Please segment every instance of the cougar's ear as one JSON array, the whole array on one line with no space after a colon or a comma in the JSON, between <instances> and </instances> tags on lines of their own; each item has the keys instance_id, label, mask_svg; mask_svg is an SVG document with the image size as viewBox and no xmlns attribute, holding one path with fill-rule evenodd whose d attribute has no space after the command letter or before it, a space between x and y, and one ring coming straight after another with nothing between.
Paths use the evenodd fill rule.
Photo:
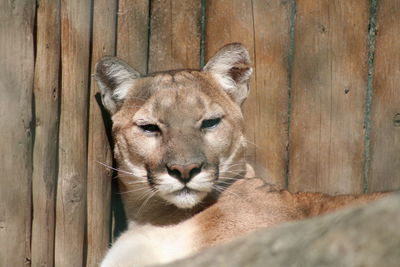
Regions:
<instances>
[{"instance_id":1,"label":"cougar's ear","mask_svg":"<svg viewBox=\"0 0 400 267\"><path fill-rule=\"evenodd\" d=\"M208 63L204 66L203 71L210 72L225 91L235 102L241 105L247 97L249 93L249 86L248 84L252 71L249 53L245 47L237 42L232 44L229 44L221 48L214 57L211 58Z\"/></svg>"},{"instance_id":2,"label":"cougar's ear","mask_svg":"<svg viewBox=\"0 0 400 267\"><path fill-rule=\"evenodd\" d=\"M115 57L104 57L96 64L95 68L95 72L94 76L101 91L102 100L103 104L110 113L111 115L115 113L122 104L125 98L127 97L130 90L133 86L135 79L139 78L140 74L123 61Z\"/></svg>"}]
</instances>

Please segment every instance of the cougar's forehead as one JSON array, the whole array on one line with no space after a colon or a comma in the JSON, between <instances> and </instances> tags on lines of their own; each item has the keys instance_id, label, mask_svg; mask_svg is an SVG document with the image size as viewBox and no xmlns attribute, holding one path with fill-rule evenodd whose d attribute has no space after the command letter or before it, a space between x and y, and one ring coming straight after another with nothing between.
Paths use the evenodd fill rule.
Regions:
<instances>
[{"instance_id":1,"label":"cougar's forehead","mask_svg":"<svg viewBox=\"0 0 400 267\"><path fill-rule=\"evenodd\" d=\"M142 115L141 113L147 113L147 115L152 117L160 122L170 126L176 126L180 125L185 126L190 126L183 124L194 123L206 116L222 116L224 112L222 108L216 99L213 99L204 91L205 89L198 80L190 74L185 72L186 73L179 73L174 75L164 74L154 78L154 83L151 87L156 87L152 96L145 104L142 110L138 115Z\"/></svg>"}]
</instances>

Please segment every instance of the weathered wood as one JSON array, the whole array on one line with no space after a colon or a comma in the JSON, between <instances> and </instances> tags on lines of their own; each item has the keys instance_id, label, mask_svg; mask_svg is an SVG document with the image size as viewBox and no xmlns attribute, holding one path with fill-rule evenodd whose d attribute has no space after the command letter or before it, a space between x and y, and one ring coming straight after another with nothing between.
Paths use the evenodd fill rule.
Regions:
<instances>
[{"instance_id":1,"label":"weathered wood","mask_svg":"<svg viewBox=\"0 0 400 267\"><path fill-rule=\"evenodd\" d=\"M369 1L350 1L328 0L319 1L305 0L297 2L294 63L293 67L292 108L292 114L290 140L289 171L289 189L293 191L315 191L333 194L342 193L357 193L363 191L363 152L364 130L363 132L365 92L367 85L367 27L369 20Z\"/></svg>"},{"instance_id":2,"label":"weathered wood","mask_svg":"<svg viewBox=\"0 0 400 267\"><path fill-rule=\"evenodd\" d=\"M185 68L198 69L200 65L200 25L201 1L195 0L156 0L151 2L151 18L149 60L149 72L163 71L173 69L183 69Z\"/></svg>"},{"instance_id":3,"label":"weathered wood","mask_svg":"<svg viewBox=\"0 0 400 267\"><path fill-rule=\"evenodd\" d=\"M32 96L34 69L34 55L33 32L35 9L35 1L0 1L0 58L2 63L0 67L0 116L1 120L0 135L0 169L1 173L0 200L0 266L30 266L31 214L32 150L33 137Z\"/></svg>"},{"instance_id":4,"label":"weathered wood","mask_svg":"<svg viewBox=\"0 0 400 267\"><path fill-rule=\"evenodd\" d=\"M102 115L106 112L98 103L99 97L99 90L92 79L90 90L90 103L89 118L88 141L88 170L87 199L88 203L87 234L87 266L98 266L104 255L109 245L110 231L110 219L111 189L112 170L105 167L98 162L111 166L112 164L112 154ZM94 2L93 13L92 54L92 65L91 69L93 74L95 65L99 59L106 55L111 56L115 55L116 45L116 33L117 19L116 15L117 9L117 1L113 0L102 0Z\"/></svg>"},{"instance_id":5,"label":"weathered wood","mask_svg":"<svg viewBox=\"0 0 400 267\"><path fill-rule=\"evenodd\" d=\"M91 0L77 0L69 1L61 0L61 45L62 51L61 64L62 70L60 126L59 133L59 169L57 191L56 216L55 259L55 266L79 266L83 265L84 238L86 218L87 146L87 123L89 71L89 48L91 17Z\"/></svg>"},{"instance_id":6,"label":"weathered wood","mask_svg":"<svg viewBox=\"0 0 400 267\"><path fill-rule=\"evenodd\" d=\"M35 117L36 118L35 137L33 156L32 195L33 207L32 238L32 266L54 266L54 260L55 208L55 197L57 175L58 133L59 111L59 77L60 55L60 1L56 0L45 0L39 2L37 9L37 24L36 55L34 85Z\"/></svg>"},{"instance_id":7,"label":"weathered wood","mask_svg":"<svg viewBox=\"0 0 400 267\"><path fill-rule=\"evenodd\" d=\"M117 56L124 60L132 67L140 73L145 74L147 73L148 47L148 30L150 1L146 0L120 0L118 4L118 19L117 52Z\"/></svg>"},{"instance_id":8,"label":"weathered wood","mask_svg":"<svg viewBox=\"0 0 400 267\"><path fill-rule=\"evenodd\" d=\"M256 103L255 124L256 156L256 170L257 174L266 180L275 184L281 187L285 187L287 156L288 134L288 75L290 40L291 9L292 1L264 0L253 1L254 24L254 46L256 58L254 60L255 72L254 70L255 86L257 89L255 99Z\"/></svg>"},{"instance_id":9,"label":"weathered wood","mask_svg":"<svg viewBox=\"0 0 400 267\"><path fill-rule=\"evenodd\" d=\"M150 1L146 0L118 0L118 7L117 50L116 55L125 61L136 70L143 75L147 74L148 62L148 47L149 31L148 27L149 25ZM123 209L121 199L121 195L115 195L114 193L112 201L113 208L112 227L112 239L114 240L122 229L126 227L124 214L121 213ZM116 184L115 182L113 190L117 191Z\"/></svg>"},{"instance_id":10,"label":"weathered wood","mask_svg":"<svg viewBox=\"0 0 400 267\"><path fill-rule=\"evenodd\" d=\"M254 33L252 1L248 0L243 1L239 0L224 0L214 1L210 0L206 2L206 36L205 63L209 59L223 46L229 43L238 42L243 44L249 51L253 63L255 62L254 47ZM252 75L250 86L250 94L243 106L245 121L246 137L249 141L247 152L247 157L248 162L255 166L255 160L257 141L255 138L256 126L257 102L256 98L258 89L255 82L255 75Z\"/></svg>"},{"instance_id":11,"label":"weathered wood","mask_svg":"<svg viewBox=\"0 0 400 267\"><path fill-rule=\"evenodd\" d=\"M400 162L400 89L399 91L400 77L399 73L400 65L400 41L398 37L400 34L400 1L393 1L383 0L378 2L378 11L377 16L378 32L376 41L375 64L375 71L373 87L372 113L371 148L371 163L369 173L369 182L368 187L369 191L377 191L396 190L400 189L400 174L399 170Z\"/></svg>"},{"instance_id":12,"label":"weathered wood","mask_svg":"<svg viewBox=\"0 0 400 267\"><path fill-rule=\"evenodd\" d=\"M358 266L373 267L377 266L394 267L398 266L400 261L400 233L397 228L400 223L400 195L397 194L371 204L341 211L333 214L302 221L289 223L276 227L258 231L248 236L222 246L213 248L190 258L164 266L179 267L189 266L193 267L224 266L236 267L247 266L259 267L304 266L314 267ZM381 222L391 222L386 224Z\"/></svg>"}]
</instances>

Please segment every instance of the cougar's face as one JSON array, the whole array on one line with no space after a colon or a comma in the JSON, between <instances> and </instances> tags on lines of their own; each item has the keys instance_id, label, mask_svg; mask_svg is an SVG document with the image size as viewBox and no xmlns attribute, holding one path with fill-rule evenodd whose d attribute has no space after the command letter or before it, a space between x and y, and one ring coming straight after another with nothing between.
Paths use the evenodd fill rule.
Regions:
<instances>
[{"instance_id":1,"label":"cougar's face","mask_svg":"<svg viewBox=\"0 0 400 267\"><path fill-rule=\"evenodd\" d=\"M149 79L141 85L154 93L147 99L133 98L125 102L120 111L114 117L114 135L116 142L117 158L121 166L128 169L131 176L123 175L128 190L136 193L150 192L149 195L157 196L181 208L191 208L200 202L210 193L214 191L220 191L237 177L244 174L242 119L240 108L228 98L224 92L220 92L209 83L203 74L183 72L173 75L165 74Z\"/></svg>"},{"instance_id":2,"label":"cougar's face","mask_svg":"<svg viewBox=\"0 0 400 267\"><path fill-rule=\"evenodd\" d=\"M119 174L124 190L137 200L146 201L153 197L158 197L181 208L192 208L209 194L223 190L230 183L245 174L243 126L243 120L240 106L249 94L248 83L252 72L249 53L241 44L233 43L222 47L200 71L186 71L160 74L149 77L143 77L125 62L115 57L105 57L97 63L94 76L101 91L103 104L112 116L113 122L113 133L115 144L115 155L120 169Z\"/></svg>"}]
</instances>

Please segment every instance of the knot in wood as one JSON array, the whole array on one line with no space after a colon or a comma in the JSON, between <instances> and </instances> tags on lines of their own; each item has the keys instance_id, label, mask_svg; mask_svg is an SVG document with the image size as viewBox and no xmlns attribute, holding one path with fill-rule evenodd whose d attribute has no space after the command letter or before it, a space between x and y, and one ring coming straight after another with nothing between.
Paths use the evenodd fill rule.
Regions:
<instances>
[{"instance_id":1,"label":"knot in wood","mask_svg":"<svg viewBox=\"0 0 400 267\"><path fill-rule=\"evenodd\" d=\"M83 196L83 187L80 176L78 175L73 175L68 181L68 185L66 189L67 189L66 194L66 201L72 203L79 202L82 200Z\"/></svg>"},{"instance_id":2,"label":"knot in wood","mask_svg":"<svg viewBox=\"0 0 400 267\"><path fill-rule=\"evenodd\" d=\"M400 127L400 113L396 113L393 118L393 125L396 127Z\"/></svg>"}]
</instances>

